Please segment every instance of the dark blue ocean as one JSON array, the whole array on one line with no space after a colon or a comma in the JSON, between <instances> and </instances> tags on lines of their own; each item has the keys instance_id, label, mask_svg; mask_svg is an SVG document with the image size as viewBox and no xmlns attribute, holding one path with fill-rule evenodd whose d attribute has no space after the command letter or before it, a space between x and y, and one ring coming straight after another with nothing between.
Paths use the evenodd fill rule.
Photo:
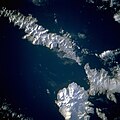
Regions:
<instances>
[{"instance_id":1,"label":"dark blue ocean","mask_svg":"<svg viewBox=\"0 0 120 120\"><path fill-rule=\"evenodd\" d=\"M19 30L18 26L14 27L13 23L9 24L8 18L1 17L0 20L0 98L6 99L8 103L10 103L12 108L17 111L22 113L29 117L32 117L36 120L65 120L59 112L58 108L55 102L58 90L62 89L63 87L67 87L70 83L74 81L82 86L86 89L90 88L87 83L88 82L83 68L84 68L85 63L89 62L93 68L99 68L102 66L100 62L97 58L92 57L88 55L83 61L83 65L81 66L74 62L69 60L59 58L55 52L48 49L42 46L33 45L26 40L21 39L25 35L24 30ZM86 34L87 38L81 42L78 38L74 41L81 47L86 48L93 52L101 53L105 50L111 49L115 49L120 47L119 41L119 37L120 25L114 21L112 15L112 9L109 15L107 11L98 11L94 5L89 5L82 1L77 2L73 1L57 1L51 0L47 5L43 6L37 6L33 4L30 0L22 1L19 0L17 1L12 0L8 2L7 0L0 0L0 7L5 6L9 9L14 9L18 10L25 15L31 14L38 19L38 24L50 30L50 32L55 32L59 34L59 29L62 28L67 32L75 34L79 32ZM57 16L58 24L55 24L54 19L54 12Z\"/></svg>"}]
</instances>

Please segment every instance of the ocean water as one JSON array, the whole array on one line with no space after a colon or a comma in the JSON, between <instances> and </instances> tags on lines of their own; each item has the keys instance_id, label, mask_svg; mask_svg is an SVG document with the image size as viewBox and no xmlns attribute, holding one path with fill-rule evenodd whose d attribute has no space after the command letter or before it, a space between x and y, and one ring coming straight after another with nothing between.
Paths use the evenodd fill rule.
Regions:
<instances>
[{"instance_id":1,"label":"ocean water","mask_svg":"<svg viewBox=\"0 0 120 120\"><path fill-rule=\"evenodd\" d=\"M83 61L83 65L79 66L72 61L64 59L58 57L55 52L51 51L47 48L41 46L37 46L33 45L26 40L22 40L22 36L24 35L24 31L17 28L19 27L14 27L12 23L10 25L7 18L0 18L0 80L0 98L4 98L7 99L7 102L10 103L13 109L26 115L32 117L36 120L64 120L64 119L59 112L57 106L55 103L56 95L59 89L61 89L66 86L73 81L88 89L87 79L83 68L85 63L89 62L94 67L101 67L99 60L93 57L89 56ZM74 40L78 43L77 44L83 47L87 48L91 51L100 53L105 50L111 49L115 49L119 47L119 34L120 26L112 19L112 15L105 12L98 12L94 6L90 6L81 1L81 5L79 2L69 1L63 2L65 1L49 1L49 5L43 7L35 6L30 0L24 1L17 1L12 0L11 2L1 1L0 6L5 6L11 9L17 9L22 13L26 15L30 13L38 19L38 23L48 29L52 32L58 33L59 29L62 28L69 32L73 34L77 34L79 32L85 33L88 37L86 39L81 41L78 39ZM54 22L54 12L57 16L58 22L57 26Z\"/></svg>"}]
</instances>

